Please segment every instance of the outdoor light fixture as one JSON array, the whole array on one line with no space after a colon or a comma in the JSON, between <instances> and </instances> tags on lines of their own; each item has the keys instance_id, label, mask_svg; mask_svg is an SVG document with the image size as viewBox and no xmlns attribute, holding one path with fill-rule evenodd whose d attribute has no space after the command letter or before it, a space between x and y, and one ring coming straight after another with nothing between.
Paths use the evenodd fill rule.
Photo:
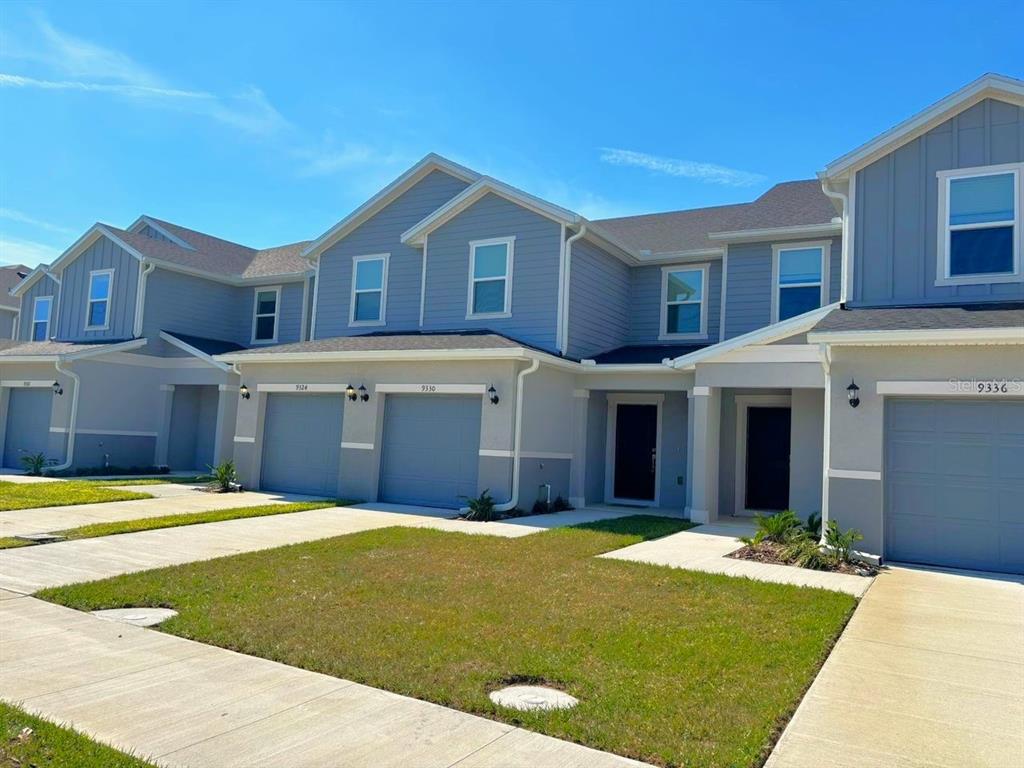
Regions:
<instances>
[{"instance_id":1,"label":"outdoor light fixture","mask_svg":"<svg viewBox=\"0 0 1024 768\"><path fill-rule=\"evenodd\" d=\"M249 389L243 382L239 388L239 394L241 398L245 400L249 400L251 396Z\"/></svg>"},{"instance_id":2,"label":"outdoor light fixture","mask_svg":"<svg viewBox=\"0 0 1024 768\"><path fill-rule=\"evenodd\" d=\"M355 389L352 384L348 384L345 390L346 397L353 402L357 400L357 393Z\"/></svg>"},{"instance_id":3,"label":"outdoor light fixture","mask_svg":"<svg viewBox=\"0 0 1024 768\"><path fill-rule=\"evenodd\" d=\"M854 380L851 380L851 384L847 387L848 399L851 407L856 408L860 404L859 393L859 389Z\"/></svg>"},{"instance_id":4,"label":"outdoor light fixture","mask_svg":"<svg viewBox=\"0 0 1024 768\"><path fill-rule=\"evenodd\" d=\"M499 403L500 399L493 385L491 385L487 391L488 396L490 401L493 405L497 405Z\"/></svg>"},{"instance_id":5,"label":"outdoor light fixture","mask_svg":"<svg viewBox=\"0 0 1024 768\"><path fill-rule=\"evenodd\" d=\"M52 388L53 392L55 396L63 396L63 389L58 381L54 381Z\"/></svg>"},{"instance_id":6,"label":"outdoor light fixture","mask_svg":"<svg viewBox=\"0 0 1024 768\"><path fill-rule=\"evenodd\" d=\"M365 386L361 384L358 389L359 395L359 399L363 402L367 402L370 396Z\"/></svg>"}]
</instances>

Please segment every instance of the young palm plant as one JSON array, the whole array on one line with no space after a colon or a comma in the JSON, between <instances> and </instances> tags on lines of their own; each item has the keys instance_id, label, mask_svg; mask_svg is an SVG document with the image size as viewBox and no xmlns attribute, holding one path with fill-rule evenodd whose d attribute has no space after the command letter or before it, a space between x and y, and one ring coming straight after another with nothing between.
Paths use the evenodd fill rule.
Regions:
<instances>
[{"instance_id":1,"label":"young palm plant","mask_svg":"<svg viewBox=\"0 0 1024 768\"><path fill-rule=\"evenodd\" d=\"M45 468L53 463L41 452L33 454L26 455L19 458L25 470L27 475L34 476L41 476Z\"/></svg>"},{"instance_id":2,"label":"young palm plant","mask_svg":"<svg viewBox=\"0 0 1024 768\"><path fill-rule=\"evenodd\" d=\"M234 462L230 460L215 466L209 465L211 482L210 484L212 488L221 493L226 493L238 490L241 490L238 480L236 468Z\"/></svg>"}]
</instances>

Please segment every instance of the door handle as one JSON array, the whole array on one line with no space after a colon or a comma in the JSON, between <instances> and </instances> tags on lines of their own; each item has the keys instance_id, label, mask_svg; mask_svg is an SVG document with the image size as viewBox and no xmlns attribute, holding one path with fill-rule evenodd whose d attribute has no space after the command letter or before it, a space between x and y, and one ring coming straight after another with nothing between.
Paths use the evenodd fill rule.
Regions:
<instances>
[{"instance_id":1,"label":"door handle","mask_svg":"<svg viewBox=\"0 0 1024 768\"><path fill-rule=\"evenodd\" d=\"M657 452L656 449L652 449L651 454L651 459L650 470L651 474L655 474L656 470L656 456Z\"/></svg>"}]
</instances>

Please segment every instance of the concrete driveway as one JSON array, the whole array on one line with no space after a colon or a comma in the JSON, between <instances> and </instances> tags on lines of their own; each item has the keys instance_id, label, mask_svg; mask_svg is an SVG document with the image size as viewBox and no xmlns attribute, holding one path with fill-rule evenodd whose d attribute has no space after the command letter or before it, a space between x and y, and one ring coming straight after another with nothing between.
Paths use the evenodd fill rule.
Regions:
<instances>
[{"instance_id":1,"label":"concrete driveway","mask_svg":"<svg viewBox=\"0 0 1024 768\"><path fill-rule=\"evenodd\" d=\"M1024 766L1024 579L895 567L882 573L868 592L780 740L765 768L836 768L946 766L953 768Z\"/></svg>"}]
</instances>

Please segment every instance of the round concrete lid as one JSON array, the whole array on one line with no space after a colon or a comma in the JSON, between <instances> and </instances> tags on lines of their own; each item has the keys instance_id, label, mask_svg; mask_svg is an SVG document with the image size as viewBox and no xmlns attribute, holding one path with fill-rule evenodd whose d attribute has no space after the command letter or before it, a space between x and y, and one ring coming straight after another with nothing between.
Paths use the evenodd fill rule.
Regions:
<instances>
[{"instance_id":1,"label":"round concrete lid","mask_svg":"<svg viewBox=\"0 0 1024 768\"><path fill-rule=\"evenodd\" d=\"M557 689L534 685L515 685L494 691L490 695L490 699L498 705L523 711L559 709L572 708L578 704L578 699Z\"/></svg>"},{"instance_id":2,"label":"round concrete lid","mask_svg":"<svg viewBox=\"0 0 1024 768\"><path fill-rule=\"evenodd\" d=\"M177 611L171 609L159 608L140 607L136 608L110 609L93 611L92 615L102 619L121 622L143 627L154 626L177 615Z\"/></svg>"}]
</instances>

